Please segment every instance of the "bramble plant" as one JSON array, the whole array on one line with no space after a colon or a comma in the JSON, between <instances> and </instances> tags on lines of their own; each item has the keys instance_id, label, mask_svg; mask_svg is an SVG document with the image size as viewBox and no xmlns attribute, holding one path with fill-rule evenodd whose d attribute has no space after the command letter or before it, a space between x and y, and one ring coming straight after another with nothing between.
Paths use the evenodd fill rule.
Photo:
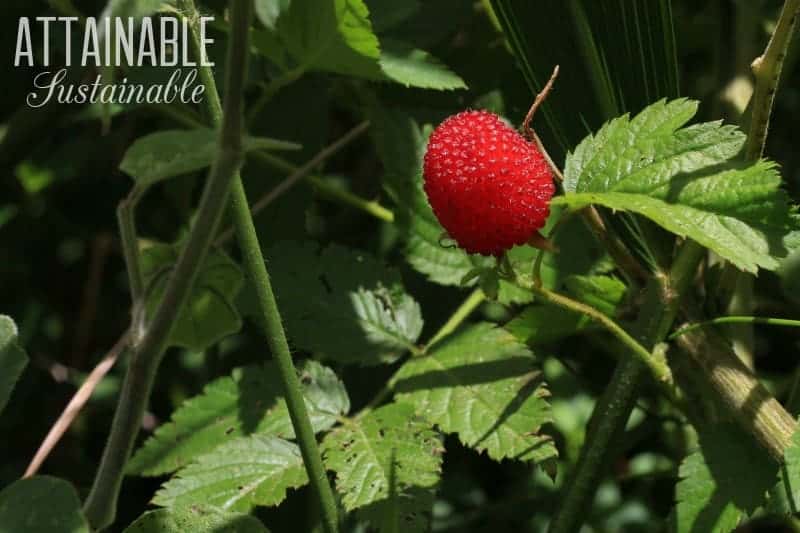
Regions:
<instances>
[{"instance_id":1,"label":"bramble plant","mask_svg":"<svg viewBox=\"0 0 800 533\"><path fill-rule=\"evenodd\" d=\"M689 0L464 1L312 0L41 0L3 3L3 48L15 51L2 108L0 164L10 178L0 184L2 311L0 322L0 447L0 532L179 532L672 531L677 533L800 530L799 367L796 358L800 304L800 221L796 209L800 163L792 142L798 114L795 29L800 0L696 3ZM78 100L52 97L89 84L95 88ZM182 63L157 62L157 47L184 59Z\"/></svg>"}]
</instances>

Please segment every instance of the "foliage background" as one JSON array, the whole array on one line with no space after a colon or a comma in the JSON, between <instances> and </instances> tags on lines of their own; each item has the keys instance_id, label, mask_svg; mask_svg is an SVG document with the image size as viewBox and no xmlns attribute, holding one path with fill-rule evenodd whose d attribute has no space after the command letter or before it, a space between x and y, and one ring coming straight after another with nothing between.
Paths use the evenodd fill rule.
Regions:
<instances>
[{"instance_id":1,"label":"foliage background","mask_svg":"<svg viewBox=\"0 0 800 533\"><path fill-rule=\"evenodd\" d=\"M33 72L10 64L18 17L44 14L51 9L45 1L5 1L0 8L0 49L7 52L0 66L4 97L0 101L0 173L0 311L18 319L22 343L33 358L0 421L0 487L19 477L41 440L83 378L127 326L129 319L127 282L117 236L115 209L132 182L117 168L127 148L138 137L173 124L148 109L120 110L106 134L95 110L63 105L38 114L23 106ZM531 91L480 2L463 0L434 0L411 3L418 9L388 31L431 52L466 82L467 90L438 92L311 72L276 94L251 123L251 134L298 142L303 149L282 154L298 166L366 117L365 95L422 123L433 123L468 106L489 107L519 124L531 101ZM762 51L780 6L780 1L674 1L673 8L681 94L703 101L698 119L740 121L751 61ZM509 461L498 464L461 446L455 438L447 438L443 483L434 509L436 531L537 530L556 503L556 492L541 472ZM431 336L464 298L465 291L430 283L404 261L396 227L321 197L302 182L256 219L265 247L280 240L308 238L367 250L399 269L406 288L424 309L423 339ZM625 448L589 513L590 523L599 531L648 531L656 529L673 507L677 467L687 450L687 435L673 420L636 411L625 440ZM574 461L594 395L602 389L611 371L611 359L597 354L610 349L603 335L558 340L538 350L554 398L555 436L564 461ZM266 350L253 324L246 320L240 333L204 353L172 348L161 368L146 423L149 432L212 379L230 374L233 368L263 360ZM108 431L124 366L117 365L45 465L43 472L71 480L82 491L88 489ZM800 157L793 134L800 117L800 75L795 44L791 49L773 113L766 154L780 164L786 188L795 199L800 195ZM181 236L198 194L201 172L158 184L139 207L139 232L148 238L170 242ZM373 135L365 135L324 163L322 173L358 195L391 205L380 180L384 170ZM756 367L781 399L786 397L797 367L798 333L756 326ZM798 316L795 276L762 272L755 288L757 314ZM256 511L274 531L298 531L297 517L313 522L308 487L291 492L283 506ZM393 369L340 366L336 371L346 384L354 411L370 400ZM128 477L123 488L118 525L127 524L139 515L164 479ZM256 198L280 182L285 174L253 163L243 174L250 194ZM503 324L513 316L513 308L489 302L474 316ZM544 122L536 122L558 162L565 154ZM251 78L262 79L272 72L266 60L253 61ZM99 13L105 2L75 2L82 13ZM554 90L568 91L570 65L561 64L564 74ZM211 0L203 5L220 13L225 3ZM572 120L563 106L553 120ZM221 56L225 36L219 34L215 49ZM388 2L367 1L373 11ZM250 102L258 100L258 89L253 86Z\"/></svg>"}]
</instances>

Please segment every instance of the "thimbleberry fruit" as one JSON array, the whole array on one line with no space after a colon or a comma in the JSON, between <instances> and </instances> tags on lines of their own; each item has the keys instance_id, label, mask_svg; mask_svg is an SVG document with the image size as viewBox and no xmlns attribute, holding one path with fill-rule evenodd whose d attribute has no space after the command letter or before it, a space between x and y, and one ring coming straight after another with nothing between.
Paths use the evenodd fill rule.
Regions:
<instances>
[{"instance_id":1,"label":"thimbleberry fruit","mask_svg":"<svg viewBox=\"0 0 800 533\"><path fill-rule=\"evenodd\" d=\"M515 245L524 244L537 235L549 215L549 203L555 191L552 172L546 160L536 145L525 138L490 112L469 110L459 113L446 119L431 133L424 159L424 188L436 217L449 235L467 252L499 256Z\"/></svg>"}]
</instances>

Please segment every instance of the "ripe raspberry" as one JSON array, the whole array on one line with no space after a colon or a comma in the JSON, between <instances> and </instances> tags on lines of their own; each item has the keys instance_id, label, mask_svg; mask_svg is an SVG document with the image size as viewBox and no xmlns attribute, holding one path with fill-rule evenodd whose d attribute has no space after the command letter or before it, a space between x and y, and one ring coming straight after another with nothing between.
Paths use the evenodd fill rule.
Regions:
<instances>
[{"instance_id":1,"label":"ripe raspberry","mask_svg":"<svg viewBox=\"0 0 800 533\"><path fill-rule=\"evenodd\" d=\"M445 119L431 134L424 160L424 188L436 217L451 237L467 252L498 256L513 246L527 243L544 224L549 214L549 202L555 191L551 170L538 148L500 120L498 116L486 111L465 111Z\"/></svg>"}]
</instances>

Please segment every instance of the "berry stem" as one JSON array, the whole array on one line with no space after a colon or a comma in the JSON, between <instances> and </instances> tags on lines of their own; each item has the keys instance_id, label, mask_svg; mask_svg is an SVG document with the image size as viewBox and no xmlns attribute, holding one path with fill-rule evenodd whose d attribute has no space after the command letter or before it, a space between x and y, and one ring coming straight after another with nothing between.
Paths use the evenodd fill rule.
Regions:
<instances>
[{"instance_id":1,"label":"berry stem","mask_svg":"<svg viewBox=\"0 0 800 533\"><path fill-rule=\"evenodd\" d=\"M535 113L540 106L546 99L550 92L559 73L559 65L556 65L548 81L540 92L538 93L525 118L522 125L523 134L530 140L532 140L537 136L530 126L532 120Z\"/></svg>"}]
</instances>

